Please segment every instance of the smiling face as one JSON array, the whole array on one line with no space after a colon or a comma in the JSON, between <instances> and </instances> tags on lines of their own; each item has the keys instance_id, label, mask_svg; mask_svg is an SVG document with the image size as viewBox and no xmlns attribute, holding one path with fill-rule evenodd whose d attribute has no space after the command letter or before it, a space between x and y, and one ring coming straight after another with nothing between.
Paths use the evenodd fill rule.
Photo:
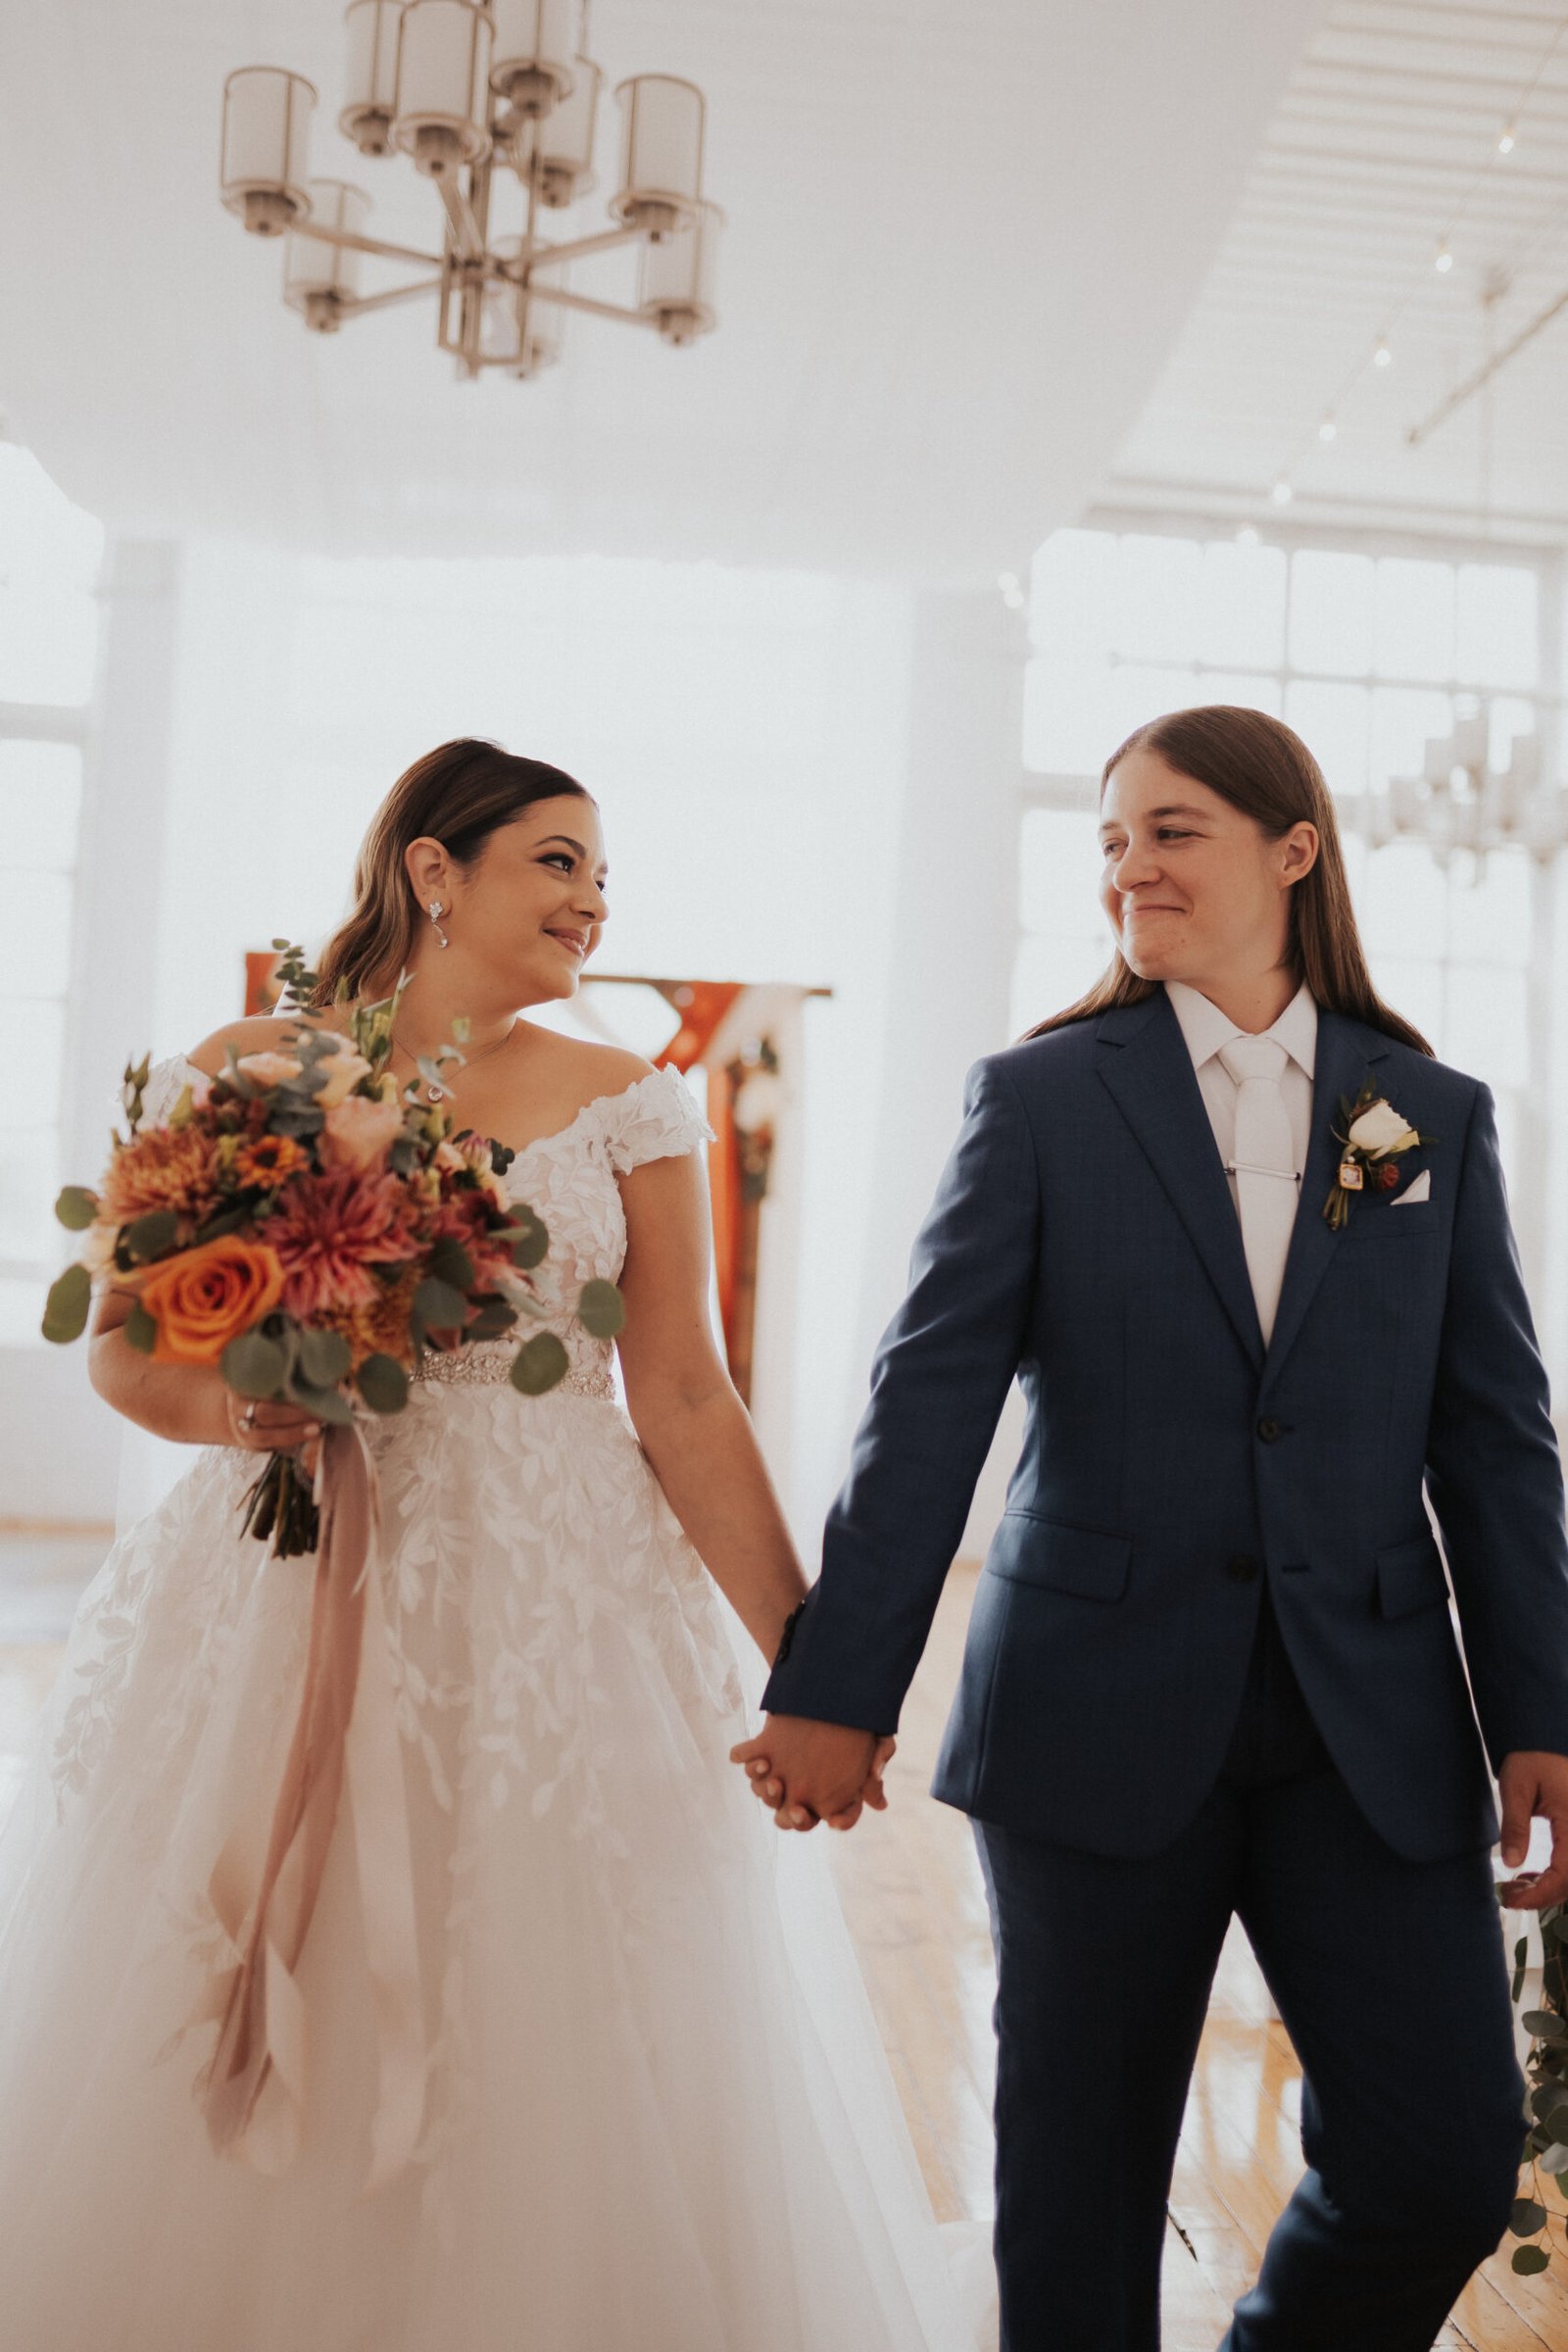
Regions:
<instances>
[{"instance_id":1,"label":"smiling face","mask_svg":"<svg viewBox=\"0 0 1568 2352\"><path fill-rule=\"evenodd\" d=\"M1290 891L1317 859L1318 830L1304 820L1273 840L1254 818L1147 749L1127 753L1111 772L1102 797L1101 835L1103 857L1101 897L1122 955L1134 972L1149 981L1184 981L1212 998L1283 967L1290 956Z\"/></svg>"},{"instance_id":2,"label":"smiling face","mask_svg":"<svg viewBox=\"0 0 1568 2352\"><path fill-rule=\"evenodd\" d=\"M608 873L598 808L588 798L565 795L538 802L490 835L479 858L465 870L443 862L440 878L432 881L418 868L417 852L437 845L416 844L408 864L424 907L433 895L446 906L441 920L452 941L452 969L460 960L485 976L485 994L515 1007L573 996L586 961L597 947L610 911L603 892Z\"/></svg>"}]
</instances>

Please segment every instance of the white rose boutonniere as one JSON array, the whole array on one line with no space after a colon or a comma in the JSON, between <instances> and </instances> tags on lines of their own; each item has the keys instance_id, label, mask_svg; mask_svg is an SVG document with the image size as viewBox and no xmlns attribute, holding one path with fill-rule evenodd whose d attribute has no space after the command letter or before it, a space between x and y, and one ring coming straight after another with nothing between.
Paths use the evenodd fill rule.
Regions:
<instances>
[{"instance_id":1,"label":"white rose boutonniere","mask_svg":"<svg viewBox=\"0 0 1568 2352\"><path fill-rule=\"evenodd\" d=\"M1348 1220L1350 1195L1365 1191L1385 1196L1396 1189L1399 1179L1396 1162L1400 1154L1438 1140L1412 1127L1385 1098L1378 1096L1369 1077L1353 1104L1341 1097L1342 1125L1333 1131L1344 1149L1333 1187L1323 1209L1332 1230L1340 1230Z\"/></svg>"}]
</instances>

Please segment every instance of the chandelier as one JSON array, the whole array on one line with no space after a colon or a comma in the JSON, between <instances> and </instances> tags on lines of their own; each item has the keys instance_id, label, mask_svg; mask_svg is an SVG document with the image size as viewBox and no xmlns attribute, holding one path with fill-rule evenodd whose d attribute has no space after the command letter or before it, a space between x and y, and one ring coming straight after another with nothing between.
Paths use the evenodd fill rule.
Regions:
<instances>
[{"instance_id":1,"label":"chandelier","mask_svg":"<svg viewBox=\"0 0 1568 2352\"><path fill-rule=\"evenodd\" d=\"M1391 778L1386 802L1372 805L1367 832L1374 846L1396 838L1420 838L1445 867L1456 850L1469 853L1479 861L1491 852L1519 847L1546 864L1568 848L1568 787L1549 784L1544 773L1539 736L1514 733L1508 745L1505 764L1494 766L1490 750L1494 733L1490 704L1481 698L1474 709L1457 717L1450 733L1427 741L1421 775Z\"/></svg>"},{"instance_id":2,"label":"chandelier","mask_svg":"<svg viewBox=\"0 0 1568 2352\"><path fill-rule=\"evenodd\" d=\"M254 235L284 238L283 298L316 333L335 333L346 319L428 295L435 299L438 343L469 380L494 368L527 379L559 358L564 313L575 311L652 328L672 345L686 345L715 324L711 293L714 248L722 215L702 194L705 97L692 82L659 74L634 76L615 90L622 114L619 173L608 229L550 242L539 233L542 216L568 208L595 185L594 143L603 75L589 59L575 0L353 0L346 10L347 88L337 126L366 159L404 154L432 184L445 214L440 252L426 252L368 235L369 196L342 179L310 177L310 132L318 92L302 75L274 67L242 67L224 82L220 199ZM569 282L573 264L625 245L639 248L638 290L632 308L583 293ZM424 274L382 291L361 291L365 257L421 267ZM519 225L496 234L509 196Z\"/></svg>"}]
</instances>

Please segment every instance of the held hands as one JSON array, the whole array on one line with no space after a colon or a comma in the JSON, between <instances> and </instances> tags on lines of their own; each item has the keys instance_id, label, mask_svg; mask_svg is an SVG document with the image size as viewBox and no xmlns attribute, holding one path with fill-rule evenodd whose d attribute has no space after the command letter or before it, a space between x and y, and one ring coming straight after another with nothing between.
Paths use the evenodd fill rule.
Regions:
<instances>
[{"instance_id":1,"label":"held hands","mask_svg":"<svg viewBox=\"0 0 1568 2352\"><path fill-rule=\"evenodd\" d=\"M756 1794L773 1809L778 1828L808 1831L822 1821L841 1832L853 1828L866 1805L878 1811L888 1808L882 1774L896 1747L896 1740L850 1727L787 1715L769 1715L760 1736L731 1749L730 1760L744 1768Z\"/></svg>"},{"instance_id":2,"label":"held hands","mask_svg":"<svg viewBox=\"0 0 1568 2352\"><path fill-rule=\"evenodd\" d=\"M1515 1870L1526 1858L1532 1818L1547 1819L1552 1828L1552 1854L1545 1870L1516 1878L1500 1886L1497 1892L1508 1908L1538 1910L1568 1900L1568 1756L1544 1751L1514 1751L1504 1758L1498 1779L1501 1801L1501 1857L1505 1866Z\"/></svg>"},{"instance_id":3,"label":"held hands","mask_svg":"<svg viewBox=\"0 0 1568 2352\"><path fill-rule=\"evenodd\" d=\"M223 1427L219 1442L255 1452L301 1451L307 1476L314 1476L322 1424L305 1409L270 1401L249 1402L223 1385L220 1401Z\"/></svg>"}]
</instances>

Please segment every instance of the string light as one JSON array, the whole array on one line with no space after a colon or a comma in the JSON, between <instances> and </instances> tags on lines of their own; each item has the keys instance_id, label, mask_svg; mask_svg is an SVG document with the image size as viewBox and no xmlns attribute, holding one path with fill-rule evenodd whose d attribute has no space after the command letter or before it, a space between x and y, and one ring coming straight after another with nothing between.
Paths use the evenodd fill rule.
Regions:
<instances>
[{"instance_id":1,"label":"string light","mask_svg":"<svg viewBox=\"0 0 1568 2352\"><path fill-rule=\"evenodd\" d=\"M1238 544L1249 547L1256 547L1260 542L1260 534L1256 526L1250 523L1244 523L1236 529L1235 538Z\"/></svg>"},{"instance_id":2,"label":"string light","mask_svg":"<svg viewBox=\"0 0 1568 2352\"><path fill-rule=\"evenodd\" d=\"M1453 267L1453 255L1446 237L1440 242L1434 260L1434 266L1439 274L1447 274Z\"/></svg>"},{"instance_id":3,"label":"string light","mask_svg":"<svg viewBox=\"0 0 1568 2352\"><path fill-rule=\"evenodd\" d=\"M1331 443L1337 439L1337 424L1333 412L1327 412L1318 425L1318 438L1320 442Z\"/></svg>"},{"instance_id":4,"label":"string light","mask_svg":"<svg viewBox=\"0 0 1568 2352\"><path fill-rule=\"evenodd\" d=\"M1504 125L1497 142L1497 152L1505 156L1513 152L1517 141L1516 125L1510 122Z\"/></svg>"},{"instance_id":5,"label":"string light","mask_svg":"<svg viewBox=\"0 0 1568 2352\"><path fill-rule=\"evenodd\" d=\"M1374 367L1384 370L1393 365L1394 353L1386 335L1380 335L1374 349L1372 357Z\"/></svg>"},{"instance_id":6,"label":"string light","mask_svg":"<svg viewBox=\"0 0 1568 2352\"><path fill-rule=\"evenodd\" d=\"M1275 479L1271 487L1270 496L1273 503L1278 506L1285 506L1291 503L1294 493L1292 485L1288 478L1282 474Z\"/></svg>"}]
</instances>

